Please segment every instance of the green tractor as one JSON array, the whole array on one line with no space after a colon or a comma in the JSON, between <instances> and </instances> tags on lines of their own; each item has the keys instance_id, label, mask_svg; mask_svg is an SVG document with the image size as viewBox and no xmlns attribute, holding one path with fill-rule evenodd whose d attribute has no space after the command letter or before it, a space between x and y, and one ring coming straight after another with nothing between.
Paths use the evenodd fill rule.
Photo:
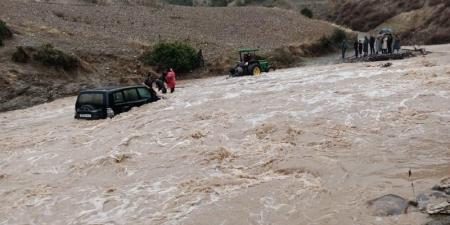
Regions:
<instances>
[{"instance_id":1,"label":"green tractor","mask_svg":"<svg viewBox=\"0 0 450 225\"><path fill-rule=\"evenodd\" d=\"M275 67L270 66L267 60L258 59L256 52L260 50L258 49L254 49L244 48L246 49L241 49L237 52L239 52L239 58L240 60L234 68L230 69L230 75L233 76L256 75L255 76L259 75L263 72L275 71Z\"/></svg>"}]
</instances>

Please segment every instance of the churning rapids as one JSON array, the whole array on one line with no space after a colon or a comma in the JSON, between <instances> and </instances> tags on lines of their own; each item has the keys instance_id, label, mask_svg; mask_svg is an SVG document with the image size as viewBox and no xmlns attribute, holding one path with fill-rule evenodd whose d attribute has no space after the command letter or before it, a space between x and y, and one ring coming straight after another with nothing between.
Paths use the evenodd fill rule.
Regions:
<instances>
[{"instance_id":1,"label":"churning rapids","mask_svg":"<svg viewBox=\"0 0 450 225\"><path fill-rule=\"evenodd\" d=\"M411 167L416 191L428 189L442 177L450 175L450 45L430 47L434 54L394 62L390 68L380 68L377 63L342 64L288 69L260 76L228 79L221 77L182 82L176 92L166 99L131 110L112 119L87 121L73 119L75 96L30 108L0 114L0 224L152 224L230 225L261 224L289 225L294 224L422 224L428 220L424 214L417 212L388 217L374 217L367 213L366 201L390 193L413 199L408 173Z\"/></svg>"}]
</instances>

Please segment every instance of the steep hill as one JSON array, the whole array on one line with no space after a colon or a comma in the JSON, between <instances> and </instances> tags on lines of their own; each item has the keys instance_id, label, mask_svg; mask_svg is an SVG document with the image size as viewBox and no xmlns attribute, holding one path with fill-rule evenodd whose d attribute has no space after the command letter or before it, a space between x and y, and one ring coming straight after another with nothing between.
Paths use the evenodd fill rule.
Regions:
<instances>
[{"instance_id":1,"label":"steep hill","mask_svg":"<svg viewBox=\"0 0 450 225\"><path fill-rule=\"evenodd\" d=\"M329 18L331 20L359 31L370 31L382 27L391 27L399 33L406 42L417 44L437 44L450 42L450 1L446 0L330 0L334 5L334 10Z\"/></svg>"},{"instance_id":2,"label":"steep hill","mask_svg":"<svg viewBox=\"0 0 450 225\"><path fill-rule=\"evenodd\" d=\"M401 36L405 43L416 44L435 44L450 43L450 9L450 1L446 0L167 0L166 2L177 4L185 4L205 6L245 6L249 5L281 8L290 10L299 13L302 9L306 8L310 9L313 13L314 18L328 20L348 27L354 30L365 32L375 32L378 28L387 27L393 28Z\"/></svg>"},{"instance_id":3,"label":"steep hill","mask_svg":"<svg viewBox=\"0 0 450 225\"><path fill-rule=\"evenodd\" d=\"M208 75L222 73L236 58L235 50L240 47L258 47L268 52L295 44L313 42L323 36L331 33L334 28L325 22L308 19L294 12L284 10L259 7L238 7L216 8L169 6L153 1L123 1L59 0L53 1L5 0L0 2L0 19L4 20L15 32L14 39L5 42L6 47L0 48L0 111L27 106L43 102L59 97L76 93L82 87L95 86L114 83L134 83L142 80L142 71L146 69L141 66L137 58L143 51L159 41L170 40L185 41L202 50L207 62ZM26 46L37 47L46 43L51 43L56 47L69 53L73 53L81 59L84 69L71 72L46 68L38 65L12 63L11 58L16 46Z\"/></svg>"}]
</instances>

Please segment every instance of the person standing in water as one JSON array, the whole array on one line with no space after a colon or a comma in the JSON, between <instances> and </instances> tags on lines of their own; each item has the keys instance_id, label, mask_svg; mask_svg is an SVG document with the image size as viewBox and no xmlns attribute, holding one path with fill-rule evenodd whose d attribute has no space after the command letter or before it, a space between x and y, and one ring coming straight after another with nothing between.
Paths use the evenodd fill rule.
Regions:
<instances>
[{"instance_id":1,"label":"person standing in water","mask_svg":"<svg viewBox=\"0 0 450 225\"><path fill-rule=\"evenodd\" d=\"M176 75L173 69L171 68L170 68L167 74L165 79L167 86L170 90L171 94L172 93L175 91L176 81Z\"/></svg>"}]
</instances>

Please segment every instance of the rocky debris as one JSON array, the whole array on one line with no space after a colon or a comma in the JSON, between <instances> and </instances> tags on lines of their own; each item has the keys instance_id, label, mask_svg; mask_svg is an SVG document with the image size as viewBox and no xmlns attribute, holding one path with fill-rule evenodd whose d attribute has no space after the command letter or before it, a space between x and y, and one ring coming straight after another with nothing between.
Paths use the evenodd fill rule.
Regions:
<instances>
[{"instance_id":1,"label":"rocky debris","mask_svg":"<svg viewBox=\"0 0 450 225\"><path fill-rule=\"evenodd\" d=\"M121 153L116 153L118 152L114 153L110 156L114 161L115 163L119 163L123 162L127 159L131 158L131 154Z\"/></svg>"},{"instance_id":2,"label":"rocky debris","mask_svg":"<svg viewBox=\"0 0 450 225\"><path fill-rule=\"evenodd\" d=\"M436 214L450 214L450 199L449 201L443 202L436 204L428 204L426 210L427 213L431 215Z\"/></svg>"},{"instance_id":3,"label":"rocky debris","mask_svg":"<svg viewBox=\"0 0 450 225\"><path fill-rule=\"evenodd\" d=\"M421 193L417 198L419 205L420 210L427 213L431 215L440 214L450 214L450 177L441 180L440 184L436 185L432 188L432 192L427 194Z\"/></svg>"},{"instance_id":4,"label":"rocky debris","mask_svg":"<svg viewBox=\"0 0 450 225\"><path fill-rule=\"evenodd\" d=\"M194 139L200 139L204 137L206 137L206 133L205 135L202 131L195 131L195 132L191 134L191 137Z\"/></svg>"},{"instance_id":5,"label":"rocky debris","mask_svg":"<svg viewBox=\"0 0 450 225\"><path fill-rule=\"evenodd\" d=\"M368 208L373 216L381 216L383 217L403 214L407 212L407 210L410 205L410 201L404 198L397 195L392 194L388 194L381 197L368 201Z\"/></svg>"},{"instance_id":6,"label":"rocky debris","mask_svg":"<svg viewBox=\"0 0 450 225\"><path fill-rule=\"evenodd\" d=\"M392 63L388 62L389 63L384 63L379 65L379 67L384 68L385 68L389 67L393 65Z\"/></svg>"},{"instance_id":7,"label":"rocky debris","mask_svg":"<svg viewBox=\"0 0 450 225\"><path fill-rule=\"evenodd\" d=\"M399 60L415 56L416 55L411 52L406 51L408 52L398 53L389 54L371 55L363 57L355 58L347 58L345 62L353 63L360 62L371 62L380 61L395 60Z\"/></svg>"},{"instance_id":8,"label":"rocky debris","mask_svg":"<svg viewBox=\"0 0 450 225\"><path fill-rule=\"evenodd\" d=\"M397 195L392 194L388 194L372 200L368 201L368 208L372 216L390 216L403 214L407 212L409 206L417 207L421 212L426 213L433 217L433 221L428 222L424 225L450 225L450 217L448 216L450 213L450 195L449 191L450 187L450 177L448 178L442 179L440 184L433 187L431 193L421 193L416 198L416 202L410 201Z\"/></svg>"}]
</instances>

